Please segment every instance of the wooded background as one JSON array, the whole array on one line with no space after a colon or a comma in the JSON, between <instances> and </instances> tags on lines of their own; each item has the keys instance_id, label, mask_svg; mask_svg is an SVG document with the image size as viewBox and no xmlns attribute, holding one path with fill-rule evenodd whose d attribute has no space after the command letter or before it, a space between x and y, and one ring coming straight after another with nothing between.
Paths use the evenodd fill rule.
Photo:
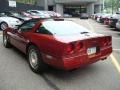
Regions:
<instances>
[{"instance_id":1,"label":"wooded background","mask_svg":"<svg viewBox=\"0 0 120 90\"><path fill-rule=\"evenodd\" d=\"M104 8L105 12L114 13L119 11L120 5L120 0L104 0Z\"/></svg>"}]
</instances>

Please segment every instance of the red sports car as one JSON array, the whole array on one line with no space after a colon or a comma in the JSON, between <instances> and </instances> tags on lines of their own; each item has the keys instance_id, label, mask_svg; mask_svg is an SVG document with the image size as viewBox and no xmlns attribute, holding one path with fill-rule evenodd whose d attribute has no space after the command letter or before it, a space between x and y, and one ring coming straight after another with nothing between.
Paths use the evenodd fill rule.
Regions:
<instances>
[{"instance_id":1,"label":"red sports car","mask_svg":"<svg viewBox=\"0 0 120 90\"><path fill-rule=\"evenodd\" d=\"M112 40L111 36L107 36L100 34L94 33L79 25L70 21L66 21L44 20L36 19L32 19L30 20L25 22L16 29L8 28L7 29L3 31L3 42L5 47L7 48L11 46L11 45L14 46L27 55L30 67L35 72L39 72L44 70L44 68L45 64L46 64L50 65L59 69L70 70L85 66L86 65L96 62L96 61L105 59L111 54L112 50Z\"/></svg>"}]
</instances>

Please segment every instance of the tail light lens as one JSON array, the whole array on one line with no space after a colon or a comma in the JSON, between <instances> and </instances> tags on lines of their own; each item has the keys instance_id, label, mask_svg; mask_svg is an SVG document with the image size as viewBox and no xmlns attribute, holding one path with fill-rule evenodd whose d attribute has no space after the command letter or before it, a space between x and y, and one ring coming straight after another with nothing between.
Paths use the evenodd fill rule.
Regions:
<instances>
[{"instance_id":1,"label":"tail light lens","mask_svg":"<svg viewBox=\"0 0 120 90\"><path fill-rule=\"evenodd\" d=\"M65 47L65 52L68 56L68 54L72 54L76 52L78 52L82 49L80 48L83 48L83 43L81 42L76 42L68 44L66 48Z\"/></svg>"},{"instance_id":2,"label":"tail light lens","mask_svg":"<svg viewBox=\"0 0 120 90\"><path fill-rule=\"evenodd\" d=\"M66 47L65 51L68 53L73 53L74 49L74 45L72 44L70 44Z\"/></svg>"},{"instance_id":3,"label":"tail light lens","mask_svg":"<svg viewBox=\"0 0 120 90\"><path fill-rule=\"evenodd\" d=\"M76 45L75 49L78 51L79 49L80 51L83 46L83 43L81 42L77 42Z\"/></svg>"}]
</instances>

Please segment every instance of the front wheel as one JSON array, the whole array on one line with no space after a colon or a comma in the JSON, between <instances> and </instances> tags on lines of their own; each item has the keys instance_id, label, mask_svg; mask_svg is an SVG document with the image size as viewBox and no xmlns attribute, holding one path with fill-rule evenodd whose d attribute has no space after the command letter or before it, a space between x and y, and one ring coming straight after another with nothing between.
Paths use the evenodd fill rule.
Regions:
<instances>
[{"instance_id":1,"label":"front wheel","mask_svg":"<svg viewBox=\"0 0 120 90\"><path fill-rule=\"evenodd\" d=\"M9 25L5 22L1 22L3 23L0 23L0 28L1 30L5 30L8 26Z\"/></svg>"},{"instance_id":2,"label":"front wheel","mask_svg":"<svg viewBox=\"0 0 120 90\"><path fill-rule=\"evenodd\" d=\"M11 44L10 44L8 36L3 32L3 43L6 48L10 48L11 46Z\"/></svg>"},{"instance_id":3,"label":"front wheel","mask_svg":"<svg viewBox=\"0 0 120 90\"><path fill-rule=\"evenodd\" d=\"M28 47L28 50L27 55L30 67L31 68L33 72L38 73L44 71L45 67L45 63L43 62L42 57L39 50L36 46L32 45Z\"/></svg>"}]
</instances>

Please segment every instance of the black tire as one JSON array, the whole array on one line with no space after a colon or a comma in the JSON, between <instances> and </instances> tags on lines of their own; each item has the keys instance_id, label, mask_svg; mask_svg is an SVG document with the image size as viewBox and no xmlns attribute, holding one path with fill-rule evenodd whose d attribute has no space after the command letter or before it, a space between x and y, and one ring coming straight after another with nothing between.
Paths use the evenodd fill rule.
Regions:
<instances>
[{"instance_id":1,"label":"black tire","mask_svg":"<svg viewBox=\"0 0 120 90\"><path fill-rule=\"evenodd\" d=\"M9 25L5 22L1 22L0 24L0 28L1 30L5 30L8 26Z\"/></svg>"},{"instance_id":2,"label":"black tire","mask_svg":"<svg viewBox=\"0 0 120 90\"><path fill-rule=\"evenodd\" d=\"M3 32L3 44L6 48L10 48L11 46L11 44L10 44L8 35L5 34L5 32Z\"/></svg>"},{"instance_id":3,"label":"black tire","mask_svg":"<svg viewBox=\"0 0 120 90\"><path fill-rule=\"evenodd\" d=\"M39 50L36 46L32 45L31 44L28 48L27 55L28 60L30 68L31 68L33 72L38 73L45 71L46 68L45 67L46 64L43 62L42 57L42 56ZM33 58L34 56L34 60ZM33 56L32 57L32 55L33 55ZM36 59L36 60L35 61L35 59Z\"/></svg>"}]
</instances>

